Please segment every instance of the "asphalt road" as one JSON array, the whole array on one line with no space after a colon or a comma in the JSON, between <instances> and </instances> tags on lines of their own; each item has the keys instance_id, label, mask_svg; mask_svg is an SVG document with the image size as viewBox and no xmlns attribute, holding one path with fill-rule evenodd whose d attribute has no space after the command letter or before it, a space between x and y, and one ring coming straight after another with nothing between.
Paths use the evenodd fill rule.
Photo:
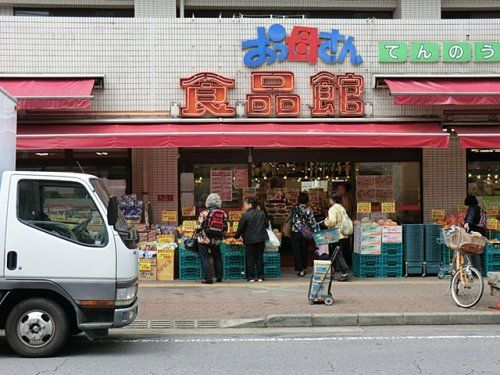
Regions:
<instances>
[{"instance_id":1,"label":"asphalt road","mask_svg":"<svg viewBox=\"0 0 500 375\"><path fill-rule=\"evenodd\" d=\"M196 331L192 330L182 332L169 330L154 334L146 331L115 331L106 339L96 342L89 342L82 336L74 337L59 357L44 359L18 359L7 349L4 336L0 336L0 374L11 375L89 374L93 375L164 374L306 374L380 374L389 375L434 374L439 375L500 374L500 327L495 326L459 327L413 327L338 328L332 329L277 329L229 331L217 330Z\"/></svg>"}]
</instances>

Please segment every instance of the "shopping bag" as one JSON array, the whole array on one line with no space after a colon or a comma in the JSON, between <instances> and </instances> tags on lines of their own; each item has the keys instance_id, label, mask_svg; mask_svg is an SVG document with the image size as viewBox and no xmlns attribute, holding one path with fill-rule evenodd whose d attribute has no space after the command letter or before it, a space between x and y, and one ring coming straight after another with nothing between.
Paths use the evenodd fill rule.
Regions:
<instances>
[{"instance_id":1,"label":"shopping bag","mask_svg":"<svg viewBox=\"0 0 500 375\"><path fill-rule=\"evenodd\" d=\"M271 229L266 229L268 237L268 239L266 242L266 248L273 248L278 247L280 246L280 242L279 240Z\"/></svg>"},{"instance_id":2,"label":"shopping bag","mask_svg":"<svg viewBox=\"0 0 500 375\"><path fill-rule=\"evenodd\" d=\"M335 243L339 241L339 236L338 229L334 228L330 228L332 229L326 229L318 231L312 233L312 235L317 246L318 245L323 245L328 244Z\"/></svg>"}]
</instances>

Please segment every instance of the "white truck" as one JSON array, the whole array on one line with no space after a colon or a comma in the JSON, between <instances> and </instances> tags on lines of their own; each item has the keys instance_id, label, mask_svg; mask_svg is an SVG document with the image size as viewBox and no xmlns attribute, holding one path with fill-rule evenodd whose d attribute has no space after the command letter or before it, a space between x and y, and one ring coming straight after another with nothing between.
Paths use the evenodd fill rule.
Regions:
<instances>
[{"instance_id":1,"label":"white truck","mask_svg":"<svg viewBox=\"0 0 500 375\"><path fill-rule=\"evenodd\" d=\"M127 326L136 318L138 311L138 252L136 248L136 233L129 229L119 210L116 197L110 197L103 181L91 175L71 173L15 172L16 103L4 93L0 93L0 329L4 329L7 343L19 355L27 357L40 357L53 355L63 346L71 334L83 332L90 338L104 336L110 328Z\"/></svg>"}]
</instances>

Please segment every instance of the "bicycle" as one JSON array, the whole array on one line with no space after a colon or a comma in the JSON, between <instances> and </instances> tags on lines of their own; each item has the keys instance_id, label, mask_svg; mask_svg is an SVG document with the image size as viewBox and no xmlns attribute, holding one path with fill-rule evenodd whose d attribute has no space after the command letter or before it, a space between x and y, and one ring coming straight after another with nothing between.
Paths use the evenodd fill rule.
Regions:
<instances>
[{"instance_id":1,"label":"bicycle","mask_svg":"<svg viewBox=\"0 0 500 375\"><path fill-rule=\"evenodd\" d=\"M443 229L443 238L446 245L454 251L453 259L450 265L450 272L451 278L450 287L453 300L459 307L466 308L470 308L474 306L481 300L484 290L484 281L482 275L476 268L472 266L470 255L475 254L481 254L487 241L483 236L467 233L465 229L458 227L452 227L448 229Z\"/></svg>"}]
</instances>

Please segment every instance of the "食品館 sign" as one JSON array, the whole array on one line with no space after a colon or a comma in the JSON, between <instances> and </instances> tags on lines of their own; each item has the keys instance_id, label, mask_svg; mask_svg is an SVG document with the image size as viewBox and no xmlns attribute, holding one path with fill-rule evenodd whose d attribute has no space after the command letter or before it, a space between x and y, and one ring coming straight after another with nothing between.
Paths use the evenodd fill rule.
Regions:
<instances>
[{"instance_id":1,"label":"\u98df\u54c1\u9928 sign","mask_svg":"<svg viewBox=\"0 0 500 375\"><path fill-rule=\"evenodd\" d=\"M245 52L243 61L246 66L252 68L283 61L304 62L316 65L318 58L328 64L342 64L347 58L352 65L359 65L364 61L357 51L352 36L342 35L336 28L326 32L319 32L317 28L298 26L294 26L288 37L285 28L279 24L273 24L267 29L263 27L257 27L257 38L243 41L242 48ZM309 78L313 102L309 104L311 117L364 117L365 109L363 98L364 78L354 73L334 73L327 71L320 71ZM245 98L245 113L247 117L299 117L301 113L301 98L295 91L295 74L290 71L251 71L250 76L250 91ZM236 107L229 102L228 93L236 84L234 79L209 72L201 72L190 77L180 78L180 85L184 92L185 102L180 111L180 117L232 117L236 116Z\"/></svg>"}]
</instances>

